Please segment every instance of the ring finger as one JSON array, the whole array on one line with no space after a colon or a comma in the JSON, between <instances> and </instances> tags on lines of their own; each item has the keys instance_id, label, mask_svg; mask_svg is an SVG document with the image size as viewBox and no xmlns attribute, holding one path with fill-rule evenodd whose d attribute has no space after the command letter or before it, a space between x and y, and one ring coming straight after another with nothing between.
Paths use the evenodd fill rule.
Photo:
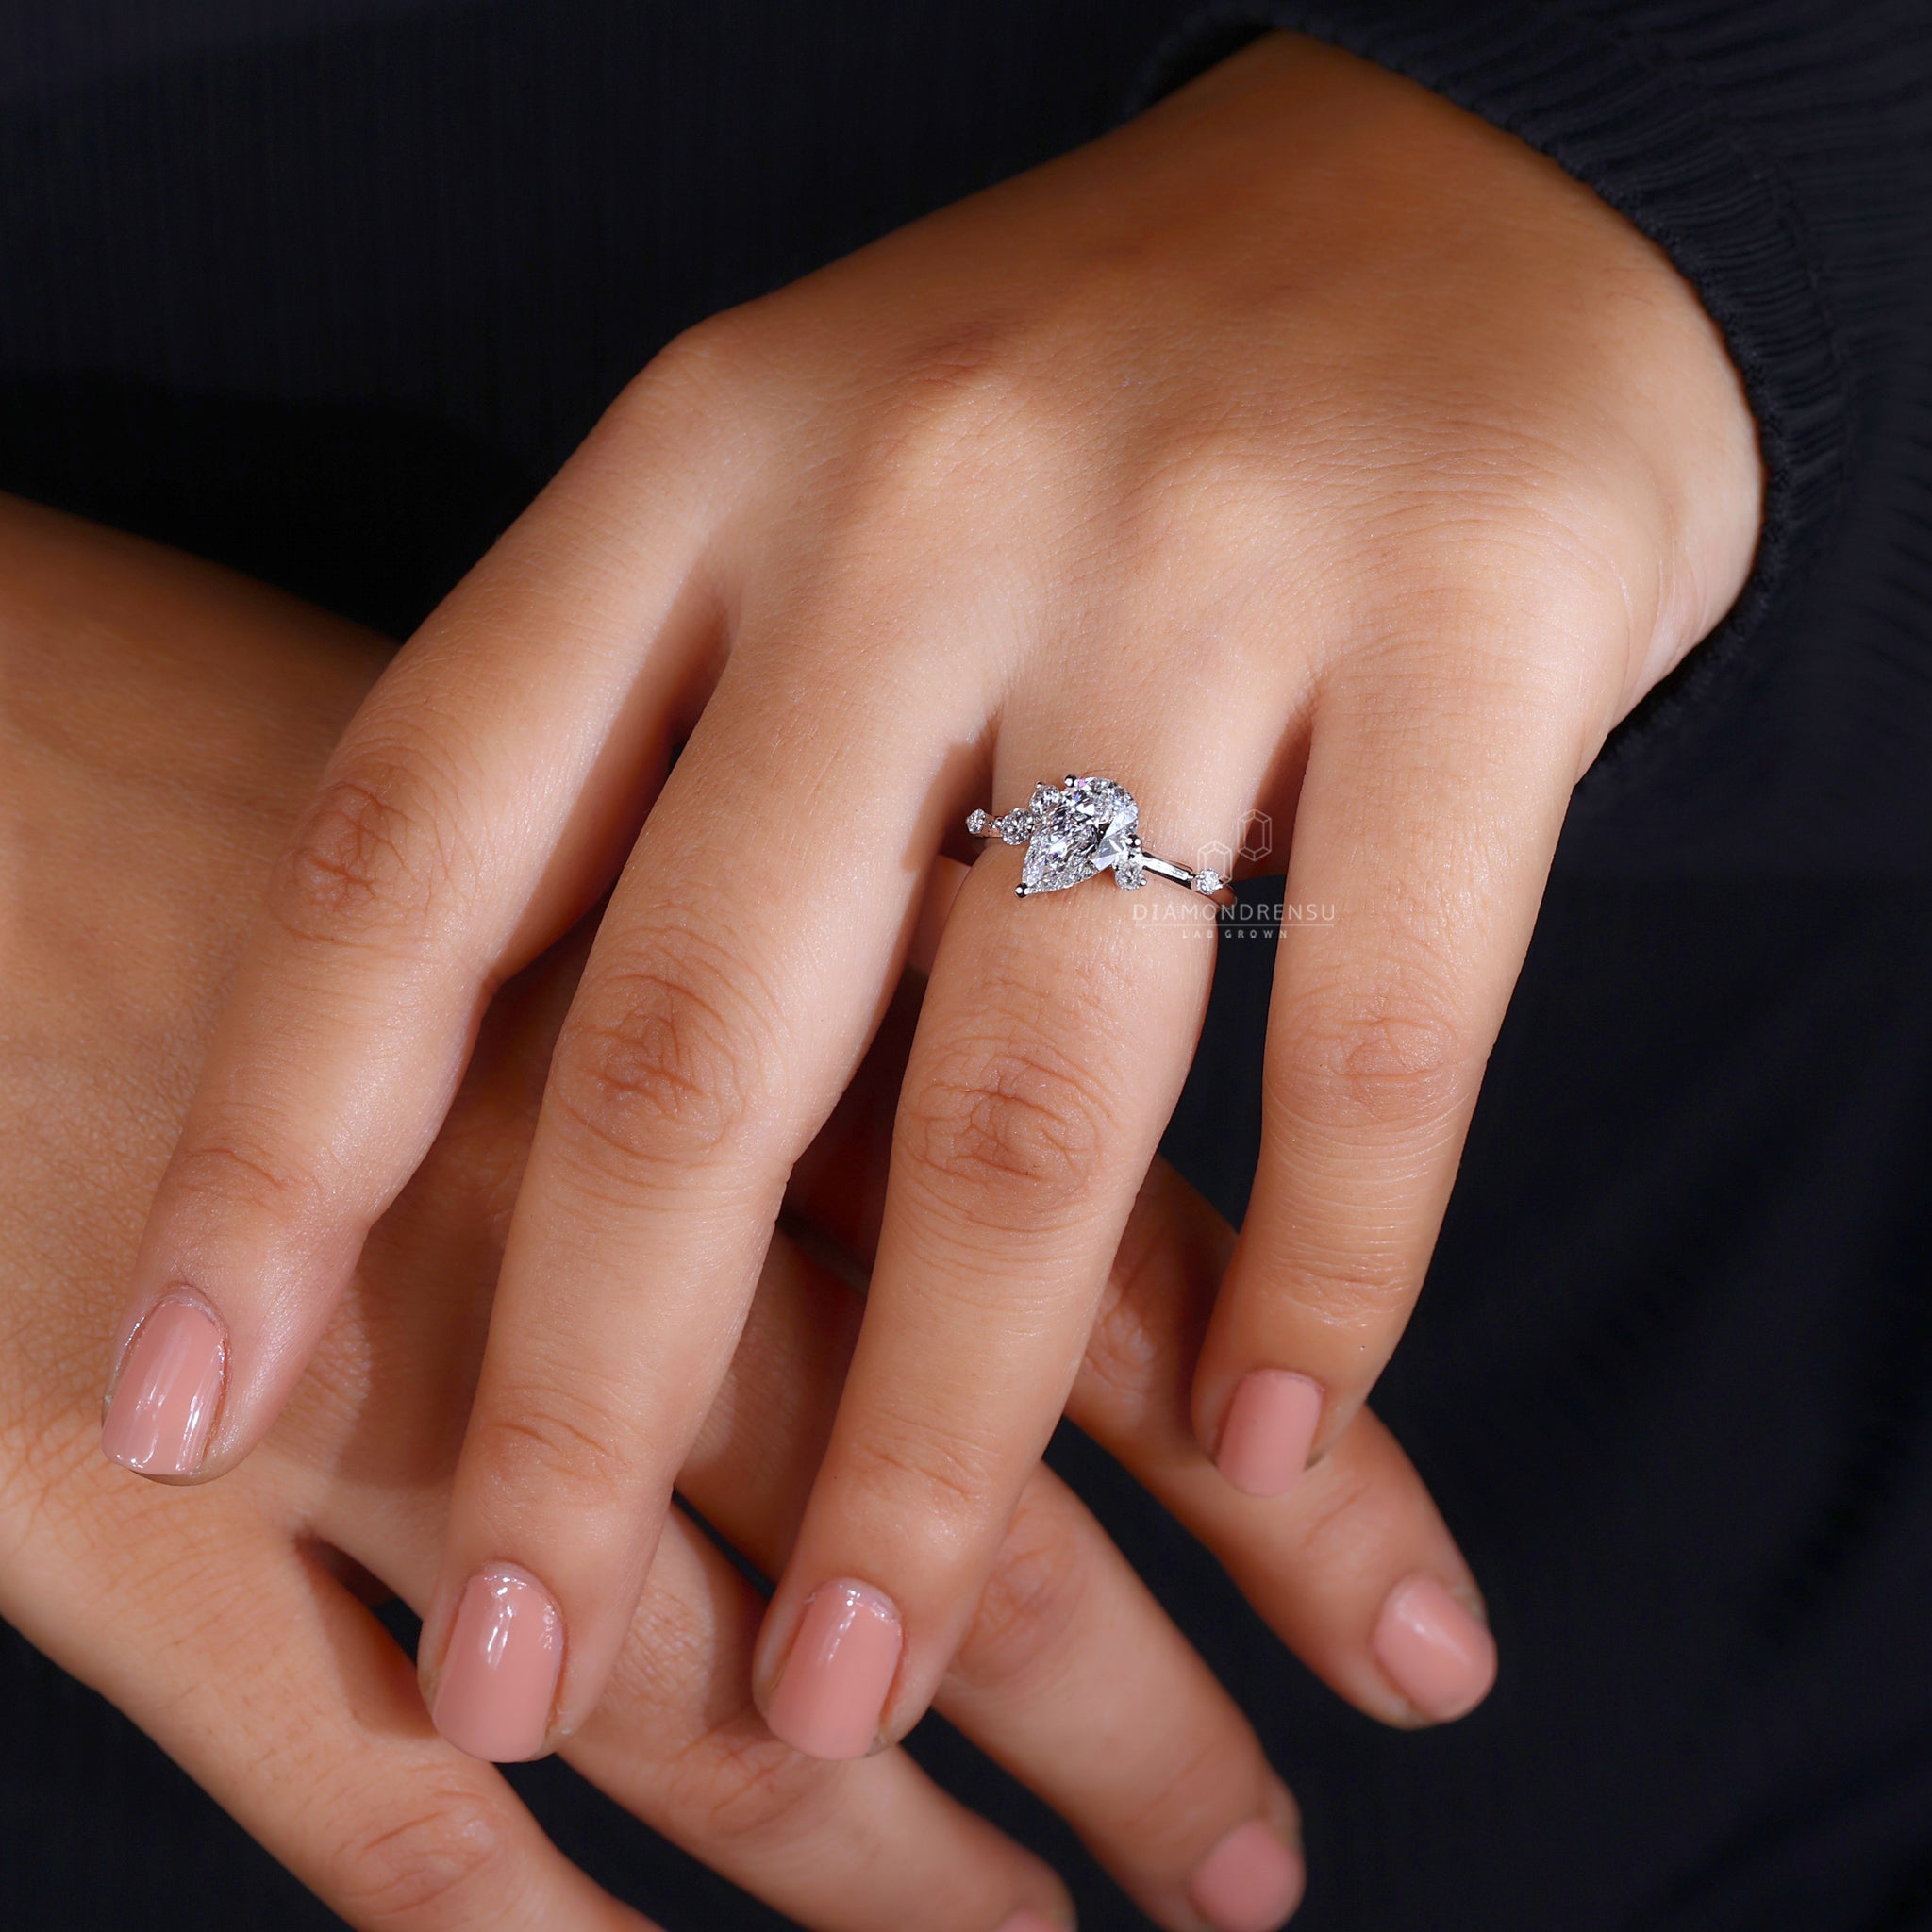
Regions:
<instances>
[{"instance_id":1,"label":"ring finger","mask_svg":"<svg viewBox=\"0 0 1932 1932\"><path fill-rule=\"evenodd\" d=\"M905 1075L867 1314L832 1439L759 1648L767 1714L778 1735L819 1756L856 1756L902 1734L924 1709L957 1647L1018 1497L1062 1408L1133 1200L1185 1076L1211 978L1211 908L1157 877L1129 892L1105 874L1056 891L1053 882L1102 858L1124 813L1117 795L1045 787L1024 865L997 844L974 868L945 927ZM1133 780L1146 813L1139 828L1152 850L1189 854L1241 817L1266 750L1181 731L1112 735L1127 754L1109 775ZM1038 758L1093 739L1093 726L1048 714L1001 735L994 804L1027 797ZM1151 917L1169 910L1193 915L1192 944Z\"/></svg>"}]
</instances>

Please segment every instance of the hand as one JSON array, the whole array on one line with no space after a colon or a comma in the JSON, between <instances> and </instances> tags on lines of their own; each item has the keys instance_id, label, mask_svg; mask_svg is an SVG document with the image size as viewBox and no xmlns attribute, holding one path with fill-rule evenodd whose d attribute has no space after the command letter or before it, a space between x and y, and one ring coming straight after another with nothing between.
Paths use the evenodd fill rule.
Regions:
<instances>
[{"instance_id":1,"label":"hand","mask_svg":"<svg viewBox=\"0 0 1932 1932\"><path fill-rule=\"evenodd\" d=\"M1274 37L1092 147L932 218L673 345L386 675L346 737L279 873L144 1238L122 1329L110 1444L138 1468L191 1479L232 1469L289 1395L375 1222L432 1144L490 994L617 882L558 1047L516 1214L424 1651L432 1667L476 1577L508 1561L538 1579L567 1636L554 1704L518 1711L518 1743L570 1735L595 1705L629 1626L675 1479L729 1361L788 1174L850 1078L896 981L934 865L970 806L1019 804L1041 774L1098 771L1133 788L1150 848L1187 857L1260 807L1293 829L1288 896L1338 913L1283 945L1273 1012L1261 1172L1193 1385L1192 1423L1235 1489L1276 1492L1341 1442L1407 1314L1435 1235L1484 1060L1521 961L1569 791L1611 726L1724 613L1749 567L1759 488L1751 423L1713 327L1657 250L1548 162L1417 89L1330 50ZM779 1735L834 1757L899 1738L940 1685L1077 1367L1103 1286L1196 1037L1212 952L1136 916L1170 886L1015 901L1012 854L975 865L944 934L901 1094L871 1300L836 1428L758 1646L758 1692ZM119 1419L157 1391L158 1341L139 1326L165 1304L177 1342L172 1436L124 1437ZM1478 1685L1468 1637L1433 1600L1416 1611L1448 1660L1432 1701L1446 1715Z\"/></svg>"},{"instance_id":2,"label":"hand","mask_svg":"<svg viewBox=\"0 0 1932 1932\"><path fill-rule=\"evenodd\" d=\"M0 1612L144 1725L248 1826L354 1924L389 1928L638 1924L550 1847L502 1780L431 1731L400 1653L357 1601L377 1578L425 1603L501 1240L580 947L552 954L494 1003L457 1106L413 1184L375 1232L308 1381L258 1457L219 1491L195 1495L138 1483L93 1455L92 1368L110 1324L107 1286L125 1262L274 847L381 653L356 630L185 558L0 499L0 853L10 887L0 1077ZM1160 1924L1274 1924L1300 1887L1293 1808L1244 1723L1069 1491L1036 1470L941 1696L948 1714L1058 1808ZM639 1815L809 1925L992 1929L1021 1905L1058 1915L1064 1897L1049 1872L932 1788L899 1752L851 1767L817 1765L771 1739L747 1697L758 1596L675 1512L599 1718L571 1743L572 1759ZM1382 1604L1424 1576L1474 1599L1467 1574L1407 1463L1367 1415L1300 1497L1256 1504L1217 1486L1186 1429L1185 1377L1230 1238L1207 1208L1163 1170L1143 1193L1076 1398L1079 1411L1229 1562L1257 1608L1363 1708L1411 1721L1374 1646ZM858 1301L839 1277L780 1239L765 1269L747 1330L680 1483L713 1525L770 1570L794 1537L858 1325ZM891 1095L917 1001L908 988L796 1190L816 1242L868 1246Z\"/></svg>"}]
</instances>

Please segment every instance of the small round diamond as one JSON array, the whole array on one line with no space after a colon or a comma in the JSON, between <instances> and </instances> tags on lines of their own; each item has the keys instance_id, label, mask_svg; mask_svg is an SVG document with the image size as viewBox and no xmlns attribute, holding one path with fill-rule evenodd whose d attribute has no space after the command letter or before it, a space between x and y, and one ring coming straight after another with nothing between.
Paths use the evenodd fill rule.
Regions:
<instances>
[{"instance_id":1,"label":"small round diamond","mask_svg":"<svg viewBox=\"0 0 1932 1932\"><path fill-rule=\"evenodd\" d=\"M1196 890L1207 894L1212 894L1222 890L1226 883L1219 873L1211 869L1203 868L1195 873L1193 883Z\"/></svg>"},{"instance_id":2,"label":"small round diamond","mask_svg":"<svg viewBox=\"0 0 1932 1932\"><path fill-rule=\"evenodd\" d=\"M974 837L987 837L992 830L994 822L990 814L984 809L975 809L971 812L967 821L967 829Z\"/></svg>"}]
</instances>

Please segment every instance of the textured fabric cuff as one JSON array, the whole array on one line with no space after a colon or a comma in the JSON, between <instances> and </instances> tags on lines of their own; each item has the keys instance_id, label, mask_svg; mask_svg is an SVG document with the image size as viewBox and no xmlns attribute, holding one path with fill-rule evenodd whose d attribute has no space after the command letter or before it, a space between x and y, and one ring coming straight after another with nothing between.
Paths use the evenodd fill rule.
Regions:
<instances>
[{"instance_id":1,"label":"textured fabric cuff","mask_svg":"<svg viewBox=\"0 0 1932 1932\"><path fill-rule=\"evenodd\" d=\"M1182 17L1144 72L1130 106L1135 112L1272 27L1305 33L1413 79L1547 155L1659 245L1696 291L1725 340L1757 419L1767 480L1763 525L1753 573L1736 605L1715 631L1620 724L1576 792L1577 807L1591 812L1637 783L1687 721L1734 687L1751 663L1747 641L1774 600L1789 594L1830 518L1844 475L1850 414L1844 358L1799 206L1775 165L1725 111L1722 79L1729 58L1744 69L1764 56L1750 7L1731 8L1690 62L1647 42L1631 25L1530 0L1355 0L1344 8L1288 0L1218 0Z\"/></svg>"}]
</instances>

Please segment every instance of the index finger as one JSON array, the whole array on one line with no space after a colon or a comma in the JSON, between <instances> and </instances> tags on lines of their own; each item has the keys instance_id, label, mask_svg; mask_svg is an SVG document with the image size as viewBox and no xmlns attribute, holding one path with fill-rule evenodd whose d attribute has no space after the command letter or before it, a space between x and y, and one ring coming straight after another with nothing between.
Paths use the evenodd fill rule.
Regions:
<instances>
[{"instance_id":1,"label":"index finger","mask_svg":"<svg viewBox=\"0 0 1932 1932\"><path fill-rule=\"evenodd\" d=\"M689 477L687 413L665 405L661 387L614 408L558 478L380 678L340 745L281 861L150 1216L120 1333L102 1443L109 1457L146 1475L181 1481L222 1471L248 1451L281 1407L353 1267L366 1235L425 1154L451 1102L489 994L578 915L610 872L665 762L667 714L696 675L710 625L701 572L704 504Z\"/></svg>"}]
</instances>

